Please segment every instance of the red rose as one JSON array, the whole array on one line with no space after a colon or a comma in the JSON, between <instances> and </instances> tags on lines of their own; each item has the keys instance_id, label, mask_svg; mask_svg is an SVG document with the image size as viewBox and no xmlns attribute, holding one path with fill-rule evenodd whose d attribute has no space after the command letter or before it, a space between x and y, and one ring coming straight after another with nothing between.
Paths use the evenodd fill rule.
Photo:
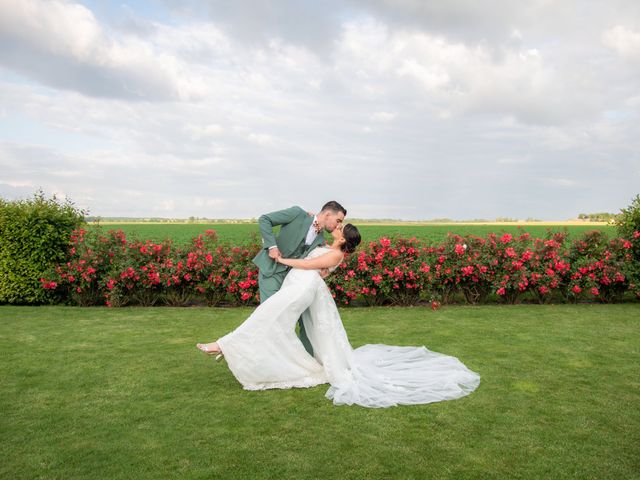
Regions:
<instances>
[{"instance_id":1,"label":"red rose","mask_svg":"<svg viewBox=\"0 0 640 480\"><path fill-rule=\"evenodd\" d=\"M462 267L461 270L464 276L468 276L473 274L474 268L472 265L468 265L470 266Z\"/></svg>"},{"instance_id":2,"label":"red rose","mask_svg":"<svg viewBox=\"0 0 640 480\"><path fill-rule=\"evenodd\" d=\"M500 242L501 242L505 244L511 242L513 238L511 234L507 233L500 238Z\"/></svg>"}]
</instances>

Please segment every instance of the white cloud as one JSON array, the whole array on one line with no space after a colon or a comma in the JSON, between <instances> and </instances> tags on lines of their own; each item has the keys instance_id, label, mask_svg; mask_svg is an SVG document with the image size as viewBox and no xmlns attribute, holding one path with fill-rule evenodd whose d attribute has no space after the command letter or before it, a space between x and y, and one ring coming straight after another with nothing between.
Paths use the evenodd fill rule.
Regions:
<instances>
[{"instance_id":1,"label":"white cloud","mask_svg":"<svg viewBox=\"0 0 640 480\"><path fill-rule=\"evenodd\" d=\"M397 117L397 114L392 112L386 112L382 111L380 112L376 112L372 115L371 116L371 120L375 121L376 122L386 123L394 121Z\"/></svg>"},{"instance_id":2,"label":"white cloud","mask_svg":"<svg viewBox=\"0 0 640 480\"><path fill-rule=\"evenodd\" d=\"M273 145L274 141L271 135L256 133L250 133L247 138L251 142L263 146Z\"/></svg>"},{"instance_id":3,"label":"white cloud","mask_svg":"<svg viewBox=\"0 0 640 480\"><path fill-rule=\"evenodd\" d=\"M603 32L602 39L604 45L612 49L622 56L634 59L640 59L640 31L635 31L622 25L618 25Z\"/></svg>"},{"instance_id":4,"label":"white cloud","mask_svg":"<svg viewBox=\"0 0 640 480\"><path fill-rule=\"evenodd\" d=\"M577 182L573 180L564 178L547 178L546 181L550 184L556 186L562 187L566 187L568 188L577 186Z\"/></svg>"},{"instance_id":5,"label":"white cloud","mask_svg":"<svg viewBox=\"0 0 640 480\"><path fill-rule=\"evenodd\" d=\"M70 56L82 61L94 56L104 55L104 51L108 46L102 30L91 11L82 5L58 0L53 0L46 2L39 0L4 0L0 6L0 27L4 37L25 44L32 45L54 55Z\"/></svg>"},{"instance_id":6,"label":"white cloud","mask_svg":"<svg viewBox=\"0 0 640 480\"><path fill-rule=\"evenodd\" d=\"M497 160L496 161L497 164L502 165L520 165L528 163L529 160L525 158L514 158L508 157L506 158L501 158Z\"/></svg>"},{"instance_id":7,"label":"white cloud","mask_svg":"<svg viewBox=\"0 0 640 480\"><path fill-rule=\"evenodd\" d=\"M8 186L14 188L21 188L26 187L33 188L36 186L30 181L20 181L6 180L8 181L4 181L0 182L0 184Z\"/></svg>"},{"instance_id":8,"label":"white cloud","mask_svg":"<svg viewBox=\"0 0 640 480\"><path fill-rule=\"evenodd\" d=\"M353 21L346 25L338 46L338 65L344 78L359 79L351 84L352 91L366 92L367 97L379 99L387 95L392 87L412 90L412 83L423 91L413 92L446 117L456 113L480 112L511 116L527 123L563 123L576 117L594 114L597 102L584 100L586 95L594 93L597 84L588 78L579 78L573 73L548 64L538 48L521 49L508 47L497 50L484 45L471 45L450 42L443 38L418 31L404 30L392 31L385 25L372 19Z\"/></svg>"},{"instance_id":9,"label":"white cloud","mask_svg":"<svg viewBox=\"0 0 640 480\"><path fill-rule=\"evenodd\" d=\"M91 11L82 5L62 0L4 0L0 5L0 63L54 87L78 91L88 95L119 98L152 100L185 99L196 98L204 94L206 90L197 75L186 75L185 67L175 55L155 46L152 42L128 35L116 36L101 26Z\"/></svg>"},{"instance_id":10,"label":"white cloud","mask_svg":"<svg viewBox=\"0 0 640 480\"><path fill-rule=\"evenodd\" d=\"M184 127L185 132L189 134L193 140L211 139L222 134L224 131L222 127L218 124L201 125L195 124L189 124Z\"/></svg>"}]
</instances>

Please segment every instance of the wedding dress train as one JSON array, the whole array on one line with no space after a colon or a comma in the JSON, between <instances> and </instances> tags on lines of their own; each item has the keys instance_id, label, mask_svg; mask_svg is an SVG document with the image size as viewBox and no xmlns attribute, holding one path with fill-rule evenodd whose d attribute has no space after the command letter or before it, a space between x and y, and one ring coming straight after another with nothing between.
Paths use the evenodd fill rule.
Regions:
<instances>
[{"instance_id":1,"label":"wedding dress train","mask_svg":"<svg viewBox=\"0 0 640 480\"><path fill-rule=\"evenodd\" d=\"M469 394L479 386L480 377L456 358L428 350L424 347L371 344L354 349L350 345L335 303L328 288L316 270L291 269L280 290L257 308L248 319L235 330L217 341L232 372L246 390L257 390L275 388L310 387L325 383L331 383L326 395L335 404L360 405L366 407L387 407L397 405L420 404L456 399ZM313 357L308 354L295 333L295 323L301 315L314 351ZM326 253L327 247L318 247L311 252L308 259Z\"/></svg>"}]
</instances>

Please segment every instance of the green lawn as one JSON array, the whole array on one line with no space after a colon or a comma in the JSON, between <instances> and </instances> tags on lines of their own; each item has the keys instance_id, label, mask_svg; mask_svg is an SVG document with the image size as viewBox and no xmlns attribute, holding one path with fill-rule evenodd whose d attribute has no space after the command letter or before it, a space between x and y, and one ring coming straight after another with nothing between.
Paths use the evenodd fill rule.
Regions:
<instances>
[{"instance_id":1,"label":"green lawn","mask_svg":"<svg viewBox=\"0 0 640 480\"><path fill-rule=\"evenodd\" d=\"M225 366L196 351L195 342L215 339L243 321L250 309L172 308L140 308L0 307L0 479L120 478L125 479L191 478L446 479L640 479L640 304L592 305L446 307L436 312L423 308L341 309L353 346L376 342L400 345L424 344L433 350L455 355L483 377L478 391L463 399L435 404L374 410L357 407L334 407L324 396L326 385L310 389L256 392L243 391Z\"/></svg>"},{"instance_id":2,"label":"green lawn","mask_svg":"<svg viewBox=\"0 0 640 480\"><path fill-rule=\"evenodd\" d=\"M401 236L406 238L415 237L428 242L437 243L445 239L448 232L464 235L471 234L483 236L490 232L520 234L528 231L534 237L544 237L548 230L555 231L567 231L570 237L576 237L588 231L595 230L600 230L610 236L616 236L616 227L605 225L541 225L531 224L519 226L513 225L484 225L480 224L432 225L386 225L356 224L361 232L364 243L374 241L384 236ZM132 235L142 239L150 239L154 241L160 241L168 237L181 244L188 243L193 238L209 229L216 230L220 239L237 244L245 243L254 235L258 238L259 233L258 224L161 224L140 223L136 224L102 224L103 231L122 229L128 236Z\"/></svg>"}]
</instances>

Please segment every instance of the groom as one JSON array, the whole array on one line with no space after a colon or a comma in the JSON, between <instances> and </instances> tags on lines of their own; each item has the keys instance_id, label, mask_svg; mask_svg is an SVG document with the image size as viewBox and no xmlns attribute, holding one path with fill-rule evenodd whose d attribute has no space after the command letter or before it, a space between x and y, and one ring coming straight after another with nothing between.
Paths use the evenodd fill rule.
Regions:
<instances>
[{"instance_id":1,"label":"groom","mask_svg":"<svg viewBox=\"0 0 640 480\"><path fill-rule=\"evenodd\" d=\"M316 247L324 243L323 231L332 232L337 226L342 224L347 212L337 201L330 201L325 204L317 215L312 216L300 207L296 206L262 215L258 218L263 247L253 260L254 264L259 268L258 278L261 303L279 290L290 268L274 261L279 255L288 258L303 258ZM306 350L313 356L313 351L303 325L302 318L299 322L300 331L299 336ZM282 226L276 238L273 233L273 226Z\"/></svg>"}]
</instances>

